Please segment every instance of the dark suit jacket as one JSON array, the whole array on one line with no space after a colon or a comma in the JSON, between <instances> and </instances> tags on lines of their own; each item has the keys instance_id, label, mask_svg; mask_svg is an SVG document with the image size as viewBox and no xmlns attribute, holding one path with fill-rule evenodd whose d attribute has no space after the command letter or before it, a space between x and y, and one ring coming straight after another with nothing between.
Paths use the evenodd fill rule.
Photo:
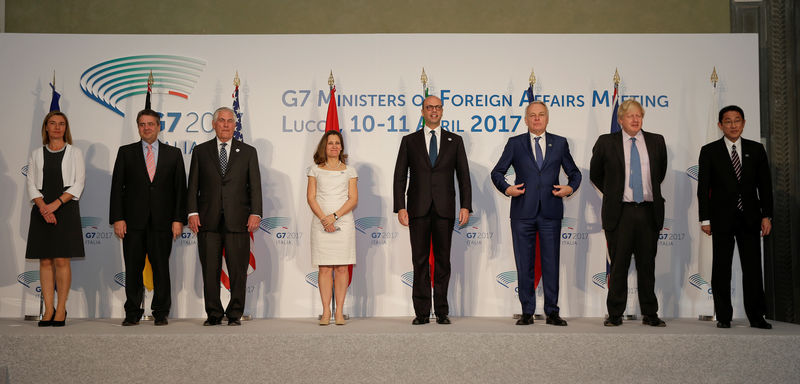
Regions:
<instances>
[{"instance_id":1,"label":"dark suit jacket","mask_svg":"<svg viewBox=\"0 0 800 384\"><path fill-rule=\"evenodd\" d=\"M510 215L511 219L524 218L535 218L539 211L544 218L553 219L563 219L563 198L552 195L553 185L560 185L559 178L562 166L568 178L568 185L576 192L583 177L570 154L567 140L561 136L545 132L546 148L544 154L544 162L541 170L537 167L532 149L530 132L509 138L501 157L491 172L491 179L497 189L503 194L510 185L506 182L505 175L511 165L515 171L515 184L524 183L525 193L511 199Z\"/></svg>"},{"instance_id":2,"label":"dark suit jacket","mask_svg":"<svg viewBox=\"0 0 800 384\"><path fill-rule=\"evenodd\" d=\"M590 178L592 182L603 194L601 214L603 229L608 231L616 228L620 217L625 183L625 167L624 152L622 140L622 131L614 133L601 135L597 140L593 148L590 164ZM667 166L667 153L664 139L661 135L642 131L648 153L653 197L653 214L655 228L660 230L663 226L665 207L660 187L666 174Z\"/></svg>"},{"instance_id":3,"label":"dark suit jacket","mask_svg":"<svg viewBox=\"0 0 800 384\"><path fill-rule=\"evenodd\" d=\"M454 172L458 181L460 202L460 208L471 210L471 187L468 163L462 138L456 134L443 130L439 126L441 142L435 166L431 165L425 142L426 128L403 137L398 153L394 174L393 192L395 213L402 209L407 209L410 218L427 215L432 203L437 215L447 218L455 219L455 191ZM409 197L406 204L406 192Z\"/></svg>"},{"instance_id":4,"label":"dark suit jacket","mask_svg":"<svg viewBox=\"0 0 800 384\"><path fill-rule=\"evenodd\" d=\"M741 163L742 167L741 182L737 180L728 150L723 138L702 147L699 158L698 187L697 192L700 221L711 220L712 231L730 231L737 221L735 219L739 194L741 194L746 226L754 231L760 231L761 218L773 216L773 200L770 170L765 149L760 143L741 138Z\"/></svg>"},{"instance_id":5,"label":"dark suit jacket","mask_svg":"<svg viewBox=\"0 0 800 384\"><path fill-rule=\"evenodd\" d=\"M262 216L262 203L260 173L256 149L238 140L230 140L228 168L224 177L221 172L216 142L215 138L194 147L192 155L188 184L187 210L189 213L198 212L200 221L200 231L219 231L220 217L224 210L225 229L230 232L247 232L247 222L250 215Z\"/></svg>"},{"instance_id":6,"label":"dark suit jacket","mask_svg":"<svg viewBox=\"0 0 800 384\"><path fill-rule=\"evenodd\" d=\"M128 229L143 230L150 224L154 230L170 231L173 222L186 223L186 176L182 153L178 148L159 142L159 152L153 181L151 182L148 175L141 140L119 148L113 171L110 198L109 224L125 219Z\"/></svg>"}]
</instances>

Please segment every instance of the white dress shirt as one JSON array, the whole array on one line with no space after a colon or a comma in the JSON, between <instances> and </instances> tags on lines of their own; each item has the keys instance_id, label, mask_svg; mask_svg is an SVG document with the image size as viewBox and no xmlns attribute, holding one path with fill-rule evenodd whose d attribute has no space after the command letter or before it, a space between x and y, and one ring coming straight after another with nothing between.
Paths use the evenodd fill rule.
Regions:
<instances>
[{"instance_id":1,"label":"white dress shirt","mask_svg":"<svg viewBox=\"0 0 800 384\"><path fill-rule=\"evenodd\" d=\"M536 135L529 131L529 135L531 143L532 153L535 160L536 158L536 142L535 138L540 137L539 144L542 154L542 161L543 163L546 155L546 136L544 132L540 136L536 136Z\"/></svg>"},{"instance_id":2,"label":"white dress shirt","mask_svg":"<svg viewBox=\"0 0 800 384\"><path fill-rule=\"evenodd\" d=\"M441 134L440 132L441 128L439 127L432 129L425 125L425 148L429 153L430 143L432 136L431 132L437 136L437 157L440 152L441 142Z\"/></svg>"},{"instance_id":3,"label":"white dress shirt","mask_svg":"<svg viewBox=\"0 0 800 384\"><path fill-rule=\"evenodd\" d=\"M641 130L634 136L629 136L623 129L622 136L624 153L625 167L625 181L623 197L623 202L634 202L633 195L633 191L629 184L631 172L630 164L631 148L631 137L636 138L636 147L639 154L642 178L643 196L645 202L653 202L652 184L650 172L649 157L643 134Z\"/></svg>"}]
</instances>

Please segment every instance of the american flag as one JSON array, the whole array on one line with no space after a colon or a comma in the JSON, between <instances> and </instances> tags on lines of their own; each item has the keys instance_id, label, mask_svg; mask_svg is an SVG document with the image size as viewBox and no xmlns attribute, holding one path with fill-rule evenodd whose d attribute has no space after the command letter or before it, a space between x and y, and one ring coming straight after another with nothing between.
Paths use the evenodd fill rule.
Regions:
<instances>
[{"instance_id":1,"label":"american flag","mask_svg":"<svg viewBox=\"0 0 800 384\"><path fill-rule=\"evenodd\" d=\"M233 95L233 109L236 120L236 127L234 133L234 139L238 140L243 142L242 123L242 114L239 101L239 84L238 72L237 74L235 84L235 89ZM256 263L254 253L254 236L251 231L249 234L250 239L249 250L249 260L247 274L248 276L256 270ZM220 278L221 283L226 289L230 290L230 283L226 265L224 263ZM223 258L225 258L224 250L223 252Z\"/></svg>"}]
</instances>

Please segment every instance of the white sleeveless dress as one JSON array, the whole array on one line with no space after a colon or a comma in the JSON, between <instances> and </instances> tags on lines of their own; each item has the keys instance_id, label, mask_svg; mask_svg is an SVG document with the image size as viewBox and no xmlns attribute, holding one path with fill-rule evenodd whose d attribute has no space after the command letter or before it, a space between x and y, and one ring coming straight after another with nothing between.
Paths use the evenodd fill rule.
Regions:
<instances>
[{"instance_id":1,"label":"white sleeveless dress","mask_svg":"<svg viewBox=\"0 0 800 384\"><path fill-rule=\"evenodd\" d=\"M331 233L325 231L319 219L313 213L310 233L311 241L311 261L314 267L321 265L347 265L356 263L356 245L354 217L352 211L340 216L334 225L338 229ZM348 187L350 179L357 179L357 173L355 169L348 166L343 170L332 171L322 169L315 165L308 167L307 176L315 177L317 185L316 200L325 214L330 214L341 207L348 198Z\"/></svg>"}]
</instances>

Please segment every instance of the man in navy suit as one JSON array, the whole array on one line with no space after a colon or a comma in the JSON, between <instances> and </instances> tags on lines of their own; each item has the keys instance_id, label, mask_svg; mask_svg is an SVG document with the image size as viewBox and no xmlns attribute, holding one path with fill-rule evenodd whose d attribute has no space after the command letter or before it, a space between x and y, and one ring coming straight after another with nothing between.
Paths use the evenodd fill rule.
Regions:
<instances>
[{"instance_id":1,"label":"man in navy suit","mask_svg":"<svg viewBox=\"0 0 800 384\"><path fill-rule=\"evenodd\" d=\"M532 325L535 306L535 249L537 233L540 239L542 279L544 286L546 323L564 327L568 323L559 316L558 298L559 286L560 232L564 209L563 198L574 193L579 187L582 177L570 153L567 141L564 137L545 132L549 119L549 113L546 104L536 100L526 107L525 121L529 132L509 139L501 156L491 173L492 182L500 192L512 197L510 215L514 252L518 276L519 296L522 308L522 315L516 325ZM515 185L510 185L505 178L506 171L513 166L515 173ZM559 178L562 166L568 178L568 185L560 185Z\"/></svg>"},{"instance_id":2,"label":"man in navy suit","mask_svg":"<svg viewBox=\"0 0 800 384\"><path fill-rule=\"evenodd\" d=\"M458 216L459 226L467 223L471 209L471 188L468 162L462 138L458 135L441 129L440 124L443 109L441 100L433 95L423 100L422 113L425 123L425 128L402 138L395 167L393 187L394 209L401 224L409 227L414 277L412 291L412 298L416 316L412 323L416 325L428 323L431 309L431 274L429 260L431 245L434 253L433 302L438 324L450 324L447 297L450 274L450 250L456 210L454 175L458 182L460 205Z\"/></svg>"},{"instance_id":3,"label":"man in navy suit","mask_svg":"<svg viewBox=\"0 0 800 384\"><path fill-rule=\"evenodd\" d=\"M745 123L743 110L737 106L727 106L719 111L718 126L725 136L702 147L699 157L698 188L697 193L701 229L709 236L713 233L712 286L718 328L729 328L732 315L730 284L734 243L738 246L742 269L744 307L751 327L766 329L771 329L771 325L763 319L766 309L762 278L760 236L770 235L773 203L770 169L765 149L760 143L741 138Z\"/></svg>"},{"instance_id":4,"label":"man in navy suit","mask_svg":"<svg viewBox=\"0 0 800 384\"><path fill-rule=\"evenodd\" d=\"M143 311L141 307L144 290L142 273L147 255L152 267L154 292L151 308L157 326L167 325L171 304L169 261L173 240L179 236L186 221L186 176L182 153L179 149L158 141L157 137L161 127L159 113L147 108L139 112L136 120L141 140L119 148L113 171L110 198L109 222L113 225L115 234L122 240L126 275L126 301L124 306L126 314L122 326L138 325Z\"/></svg>"}]
</instances>

